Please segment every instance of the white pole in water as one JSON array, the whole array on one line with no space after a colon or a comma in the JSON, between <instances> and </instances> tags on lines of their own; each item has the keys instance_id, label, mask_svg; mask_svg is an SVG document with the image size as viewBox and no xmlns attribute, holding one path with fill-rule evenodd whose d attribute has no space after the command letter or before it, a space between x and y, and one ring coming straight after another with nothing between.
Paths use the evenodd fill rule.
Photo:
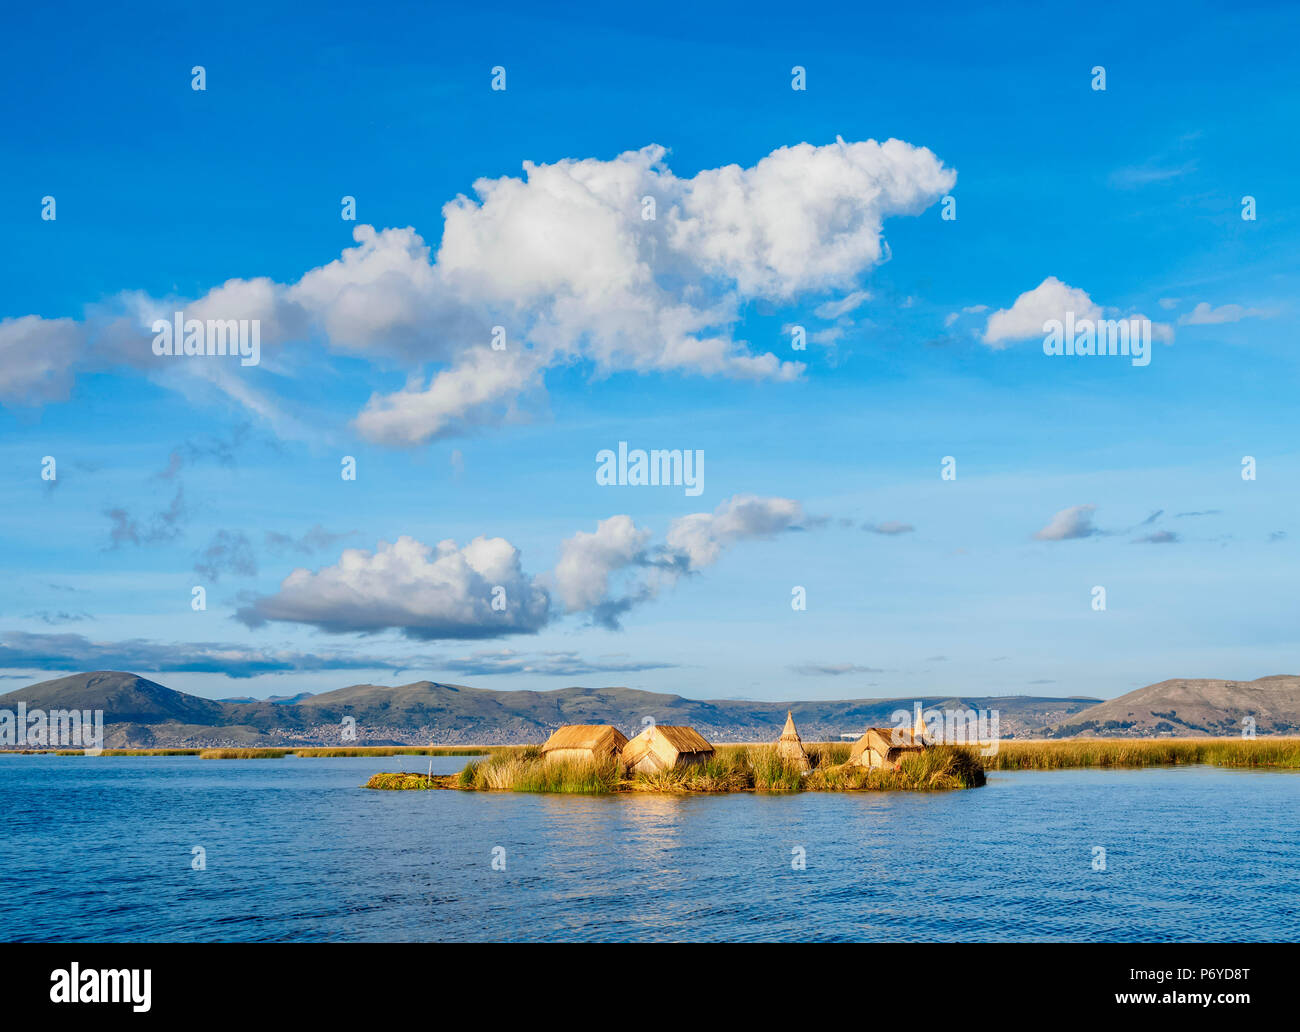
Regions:
<instances>
[{"instance_id":1,"label":"white pole in water","mask_svg":"<svg viewBox=\"0 0 1300 1032\"><path fill-rule=\"evenodd\" d=\"M430 758L428 769L428 779L430 783L432 779L432 762Z\"/></svg>"}]
</instances>

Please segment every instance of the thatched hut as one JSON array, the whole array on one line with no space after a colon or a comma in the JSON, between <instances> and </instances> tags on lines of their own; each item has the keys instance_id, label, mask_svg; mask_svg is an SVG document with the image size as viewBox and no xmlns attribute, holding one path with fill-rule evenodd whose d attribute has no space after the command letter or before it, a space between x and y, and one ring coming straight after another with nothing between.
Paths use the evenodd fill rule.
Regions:
<instances>
[{"instance_id":1,"label":"thatched hut","mask_svg":"<svg viewBox=\"0 0 1300 1032\"><path fill-rule=\"evenodd\" d=\"M598 762L619 758L629 740L613 725L565 725L556 730L542 747L543 758L547 761Z\"/></svg>"},{"instance_id":2,"label":"thatched hut","mask_svg":"<svg viewBox=\"0 0 1300 1032\"><path fill-rule=\"evenodd\" d=\"M713 757L715 753L713 746L691 727L662 725L651 725L628 742L621 753L629 772L650 773L692 765Z\"/></svg>"},{"instance_id":3,"label":"thatched hut","mask_svg":"<svg viewBox=\"0 0 1300 1032\"><path fill-rule=\"evenodd\" d=\"M811 772L811 765L793 721L792 711L788 711L786 723L776 745L777 755L802 773L806 774Z\"/></svg>"},{"instance_id":4,"label":"thatched hut","mask_svg":"<svg viewBox=\"0 0 1300 1032\"><path fill-rule=\"evenodd\" d=\"M928 746L924 738L909 730L893 728L871 728L852 746L848 764L872 768L898 768L904 755L923 751Z\"/></svg>"}]
</instances>

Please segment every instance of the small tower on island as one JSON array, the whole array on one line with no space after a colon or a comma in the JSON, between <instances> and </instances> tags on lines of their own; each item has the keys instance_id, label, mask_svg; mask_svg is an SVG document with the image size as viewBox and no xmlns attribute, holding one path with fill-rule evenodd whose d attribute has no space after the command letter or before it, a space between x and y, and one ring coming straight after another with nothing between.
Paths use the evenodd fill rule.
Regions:
<instances>
[{"instance_id":1,"label":"small tower on island","mask_svg":"<svg viewBox=\"0 0 1300 1032\"><path fill-rule=\"evenodd\" d=\"M776 744L777 755L795 767L802 773L806 774L811 772L811 766L792 718L792 711L788 711L787 719L782 732Z\"/></svg>"}]
</instances>

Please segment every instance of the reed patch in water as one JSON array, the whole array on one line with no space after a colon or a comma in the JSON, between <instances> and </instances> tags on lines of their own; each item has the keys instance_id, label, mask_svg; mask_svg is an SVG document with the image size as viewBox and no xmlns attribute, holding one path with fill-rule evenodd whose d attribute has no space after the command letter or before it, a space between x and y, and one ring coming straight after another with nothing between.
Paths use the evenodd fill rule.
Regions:
<instances>
[{"instance_id":1,"label":"reed patch in water","mask_svg":"<svg viewBox=\"0 0 1300 1032\"><path fill-rule=\"evenodd\" d=\"M425 790L446 787L423 774L405 773L377 773L371 777L366 787L381 790Z\"/></svg>"},{"instance_id":2,"label":"reed patch in water","mask_svg":"<svg viewBox=\"0 0 1300 1032\"><path fill-rule=\"evenodd\" d=\"M986 783L984 767L975 751L964 747L940 745L917 752L903 754L897 771L891 768L867 768L842 764L816 769L809 778L809 789L826 791L879 790L939 791L980 787Z\"/></svg>"},{"instance_id":3,"label":"reed patch in water","mask_svg":"<svg viewBox=\"0 0 1300 1032\"><path fill-rule=\"evenodd\" d=\"M996 755L984 758L985 768L992 770L1043 770L1099 767L1130 768L1203 764L1227 767L1261 767L1300 768L1300 739L1291 738L1219 739L1201 739L1141 740L1101 739L1051 741L1001 741Z\"/></svg>"}]
</instances>

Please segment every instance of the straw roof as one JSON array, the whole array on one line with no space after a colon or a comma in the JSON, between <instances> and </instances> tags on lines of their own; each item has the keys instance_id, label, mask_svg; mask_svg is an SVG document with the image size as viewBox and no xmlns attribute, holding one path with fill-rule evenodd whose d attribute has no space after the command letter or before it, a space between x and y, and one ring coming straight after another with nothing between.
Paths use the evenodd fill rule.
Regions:
<instances>
[{"instance_id":1,"label":"straw roof","mask_svg":"<svg viewBox=\"0 0 1300 1032\"><path fill-rule=\"evenodd\" d=\"M800 771L807 773L811 771L811 765L794 724L792 716L792 711L788 711L786 723L776 745L776 752L778 756L795 765Z\"/></svg>"},{"instance_id":2,"label":"straw roof","mask_svg":"<svg viewBox=\"0 0 1300 1032\"><path fill-rule=\"evenodd\" d=\"M649 772L702 761L715 754L713 746L692 728L683 726L659 725L650 725L630 741L624 748L622 757L629 769Z\"/></svg>"},{"instance_id":3,"label":"straw roof","mask_svg":"<svg viewBox=\"0 0 1300 1032\"><path fill-rule=\"evenodd\" d=\"M714 747L696 731L690 726L654 725L654 727L679 754L700 753L714 752Z\"/></svg>"},{"instance_id":4,"label":"straw roof","mask_svg":"<svg viewBox=\"0 0 1300 1032\"><path fill-rule=\"evenodd\" d=\"M608 751L621 750L627 743L627 738L613 725L570 725L562 726L553 733L542 747L543 753L555 750L589 750L602 753Z\"/></svg>"},{"instance_id":5,"label":"straw roof","mask_svg":"<svg viewBox=\"0 0 1300 1032\"><path fill-rule=\"evenodd\" d=\"M885 757L892 751L921 751L927 744L908 729L886 728L870 728L854 743L850 755L850 763L858 762L867 750L871 749Z\"/></svg>"}]
</instances>

